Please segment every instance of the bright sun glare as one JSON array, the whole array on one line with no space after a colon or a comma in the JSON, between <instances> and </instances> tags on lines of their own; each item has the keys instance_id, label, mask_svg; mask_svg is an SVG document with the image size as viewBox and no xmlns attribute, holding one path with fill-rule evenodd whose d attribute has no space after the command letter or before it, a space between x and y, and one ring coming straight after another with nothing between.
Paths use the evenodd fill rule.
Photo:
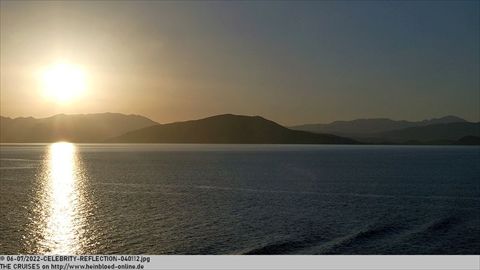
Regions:
<instances>
[{"instance_id":1,"label":"bright sun glare","mask_svg":"<svg viewBox=\"0 0 480 270\"><path fill-rule=\"evenodd\" d=\"M71 64L59 63L45 69L42 74L43 89L44 93L47 97L56 101L56 102L63 103L70 101L80 95L85 89L85 72L79 67Z\"/></svg>"}]
</instances>

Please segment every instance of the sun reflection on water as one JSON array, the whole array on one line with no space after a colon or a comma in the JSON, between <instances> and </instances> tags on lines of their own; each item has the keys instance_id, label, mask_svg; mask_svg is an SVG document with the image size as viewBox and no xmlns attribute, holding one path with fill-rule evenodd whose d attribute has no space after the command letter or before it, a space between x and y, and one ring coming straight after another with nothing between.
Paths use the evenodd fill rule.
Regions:
<instances>
[{"instance_id":1,"label":"sun reflection on water","mask_svg":"<svg viewBox=\"0 0 480 270\"><path fill-rule=\"evenodd\" d=\"M48 158L45 169L42 207L44 215L43 220L43 240L41 253L60 254L78 254L81 250L80 244L82 219L80 210L81 204L81 200L80 191L82 178L75 144L63 142L51 144L48 150Z\"/></svg>"}]
</instances>

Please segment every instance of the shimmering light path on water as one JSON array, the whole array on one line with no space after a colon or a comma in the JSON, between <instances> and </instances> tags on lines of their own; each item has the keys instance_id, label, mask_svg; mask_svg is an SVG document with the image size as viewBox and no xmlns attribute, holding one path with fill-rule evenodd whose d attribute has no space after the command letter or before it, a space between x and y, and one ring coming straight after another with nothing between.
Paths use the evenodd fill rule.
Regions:
<instances>
[{"instance_id":1,"label":"shimmering light path on water","mask_svg":"<svg viewBox=\"0 0 480 270\"><path fill-rule=\"evenodd\" d=\"M74 144L63 142L58 142L50 145L38 180L42 182L38 191L39 204L36 210L37 215L32 217L33 223L39 227L41 235L41 240L37 248L40 253L65 254L78 254L82 251L81 247L84 217L81 216L82 212L82 194L81 189L83 185L82 169L77 154L77 149Z\"/></svg>"}]
</instances>

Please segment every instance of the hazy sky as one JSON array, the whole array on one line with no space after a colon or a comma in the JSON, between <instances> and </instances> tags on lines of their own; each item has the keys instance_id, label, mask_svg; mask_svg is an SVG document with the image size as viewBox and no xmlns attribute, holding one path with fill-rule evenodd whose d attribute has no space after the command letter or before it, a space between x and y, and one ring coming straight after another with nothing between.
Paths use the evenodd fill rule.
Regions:
<instances>
[{"instance_id":1,"label":"hazy sky","mask_svg":"<svg viewBox=\"0 0 480 270\"><path fill-rule=\"evenodd\" d=\"M1 104L1 115L10 117L25 116L44 117L59 113L89 113L106 111L141 114L159 122L194 119L221 113L260 115L284 124L293 124L379 117L414 120L454 114L472 121L480 121L480 1L378 2L342 1L294 2L191 2L121 1L51 2L1 1ZM60 105L43 97L38 79L38 70L62 59L82 67L86 73L86 93L69 104Z\"/></svg>"}]
</instances>

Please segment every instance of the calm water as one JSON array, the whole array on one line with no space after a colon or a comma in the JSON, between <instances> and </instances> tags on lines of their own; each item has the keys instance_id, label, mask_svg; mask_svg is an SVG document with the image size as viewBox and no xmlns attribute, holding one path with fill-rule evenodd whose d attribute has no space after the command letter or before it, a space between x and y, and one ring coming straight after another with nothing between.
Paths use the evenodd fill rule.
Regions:
<instances>
[{"instance_id":1,"label":"calm water","mask_svg":"<svg viewBox=\"0 0 480 270\"><path fill-rule=\"evenodd\" d=\"M480 147L388 146L196 145L78 145L58 143L50 145L1 145L0 153L0 254L25 253L120 254L480 254Z\"/></svg>"}]
</instances>

